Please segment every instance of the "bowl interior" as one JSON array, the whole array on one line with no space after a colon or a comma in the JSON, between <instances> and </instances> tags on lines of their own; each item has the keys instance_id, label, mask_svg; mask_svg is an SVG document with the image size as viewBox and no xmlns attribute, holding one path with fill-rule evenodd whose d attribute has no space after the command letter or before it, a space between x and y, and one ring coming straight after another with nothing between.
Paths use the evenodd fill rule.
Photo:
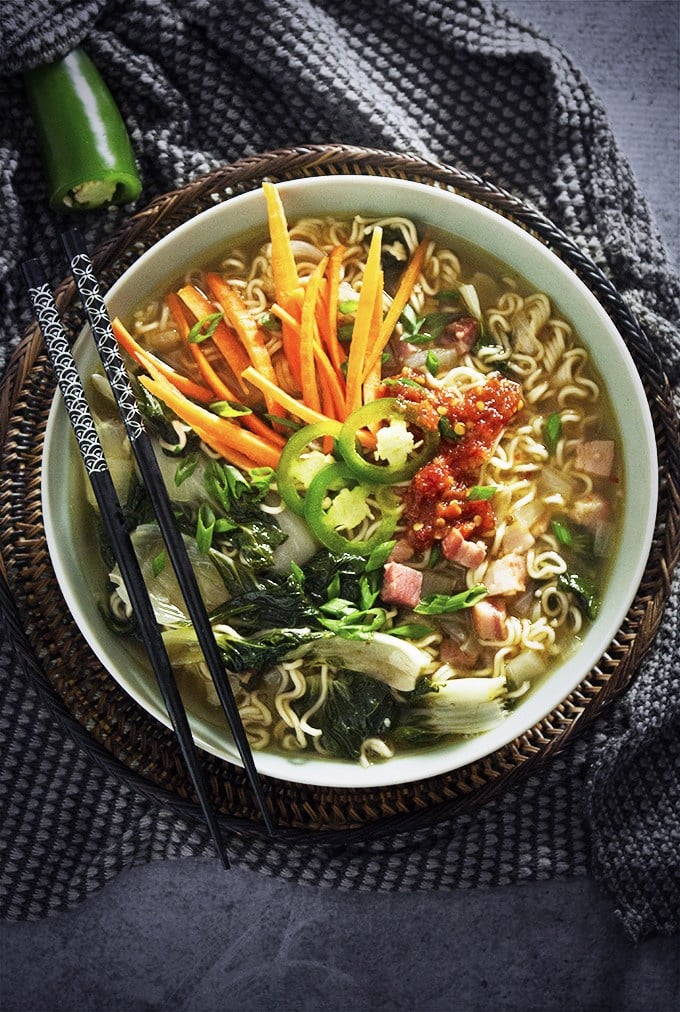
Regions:
<instances>
[{"instance_id":1,"label":"bowl interior","mask_svg":"<svg viewBox=\"0 0 680 1012\"><path fill-rule=\"evenodd\" d=\"M598 616L583 637L581 645L520 702L500 727L481 735L414 754L404 754L366 768L320 757L258 753L254 756L261 774L292 781L325 786L373 787L414 781L455 769L488 755L528 730L564 700L599 660L618 630L634 598L645 567L653 533L657 496L656 444L647 401L635 366L614 324L586 287L558 257L522 229L488 208L447 191L415 182L376 177L339 176L296 180L279 185L289 222L308 215L404 215L425 226L480 247L519 273L534 289L546 292L561 315L571 323L605 383L620 436L625 486L624 511L616 554L610 565L607 587ZM84 637L107 670L139 704L168 727L169 721L152 673L104 624L97 606L104 573L83 518L83 488L76 446L60 395L55 397L48 420L42 471L43 506L48 547L62 593ZM200 214L162 239L133 265L111 289L106 298L110 313L126 319L134 310L182 276L188 264L208 263L222 249L255 229L267 234L264 196L258 191L235 197ZM194 735L199 746L234 763L240 762L221 717L188 688L182 688ZM88 329L79 337L75 351L83 378L98 365Z\"/></svg>"}]
</instances>

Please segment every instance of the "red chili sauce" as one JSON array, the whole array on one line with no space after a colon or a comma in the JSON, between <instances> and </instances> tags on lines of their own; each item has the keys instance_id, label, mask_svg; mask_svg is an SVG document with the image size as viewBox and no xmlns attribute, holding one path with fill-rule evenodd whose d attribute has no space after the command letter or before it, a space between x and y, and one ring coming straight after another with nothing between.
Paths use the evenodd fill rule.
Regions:
<instances>
[{"instance_id":1,"label":"red chili sauce","mask_svg":"<svg viewBox=\"0 0 680 1012\"><path fill-rule=\"evenodd\" d=\"M397 398L405 404L407 420L424 429L442 431L439 453L416 473L404 494L405 512L404 517L408 524L407 539L415 551L423 551L431 547L434 541L444 538L451 528L457 527L465 538L492 532L495 527L495 517L490 500L467 500L470 489L476 484L481 466L487 461L498 438L509 421L523 406L520 385L495 375L462 395L452 390L427 388L418 381L419 374L405 370L402 375L387 381L386 394Z\"/></svg>"}]
</instances>

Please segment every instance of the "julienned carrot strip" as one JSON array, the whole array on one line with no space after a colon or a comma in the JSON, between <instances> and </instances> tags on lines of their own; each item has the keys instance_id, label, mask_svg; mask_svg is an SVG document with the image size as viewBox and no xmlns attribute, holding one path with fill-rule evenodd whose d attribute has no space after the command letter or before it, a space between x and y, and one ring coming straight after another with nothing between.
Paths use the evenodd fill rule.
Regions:
<instances>
[{"instance_id":1,"label":"julienned carrot strip","mask_svg":"<svg viewBox=\"0 0 680 1012\"><path fill-rule=\"evenodd\" d=\"M300 334L300 351L302 392L305 403L315 410L320 411L321 403L318 386L315 363L314 347L316 339L316 306L320 288L326 266L325 257L317 264L309 278L305 292L302 308Z\"/></svg>"},{"instance_id":2,"label":"julienned carrot strip","mask_svg":"<svg viewBox=\"0 0 680 1012\"><path fill-rule=\"evenodd\" d=\"M285 323L295 332L299 335L300 329L300 321L296 319L286 310L277 303L273 303L271 306L269 311L283 323Z\"/></svg>"},{"instance_id":3,"label":"julienned carrot strip","mask_svg":"<svg viewBox=\"0 0 680 1012\"><path fill-rule=\"evenodd\" d=\"M365 377L363 383L363 403L367 403L376 399L378 390L382 382L382 367L379 359Z\"/></svg>"},{"instance_id":4,"label":"julienned carrot strip","mask_svg":"<svg viewBox=\"0 0 680 1012\"><path fill-rule=\"evenodd\" d=\"M256 462L214 439L211 435L199 426L192 427L202 442L236 466L246 470L259 466Z\"/></svg>"},{"instance_id":5,"label":"julienned carrot strip","mask_svg":"<svg viewBox=\"0 0 680 1012\"><path fill-rule=\"evenodd\" d=\"M206 429L198 423L194 421L191 428L207 446L237 466L247 469L258 465L254 461L228 446L215 436L213 432ZM163 400L163 388L159 388L154 382L147 377L141 377L141 381L158 399Z\"/></svg>"},{"instance_id":6,"label":"julienned carrot strip","mask_svg":"<svg viewBox=\"0 0 680 1012\"><path fill-rule=\"evenodd\" d=\"M191 426L196 426L218 443L253 461L258 465L276 467L281 451L253 433L243 429L239 425L215 415L185 398L167 381L161 378L155 380L144 377L140 377L143 384L162 401L180 418Z\"/></svg>"},{"instance_id":7,"label":"julienned carrot strip","mask_svg":"<svg viewBox=\"0 0 680 1012\"><path fill-rule=\"evenodd\" d=\"M188 341L190 326L183 309L181 301L173 292L166 296L166 302L175 321L181 336L185 341L190 352L205 382L210 388L214 395L214 399L233 401L238 401L238 397L224 382L213 368L199 344Z\"/></svg>"},{"instance_id":8,"label":"julienned carrot strip","mask_svg":"<svg viewBox=\"0 0 680 1012\"><path fill-rule=\"evenodd\" d=\"M345 246L339 245L333 248L329 256L327 274L328 282L326 296L327 324L326 331L326 345L330 359L336 371L340 374L342 363L346 361L347 356L345 351L338 339L338 330L337 325L339 296L338 296Z\"/></svg>"},{"instance_id":9,"label":"julienned carrot strip","mask_svg":"<svg viewBox=\"0 0 680 1012\"><path fill-rule=\"evenodd\" d=\"M297 268L290 240L285 212L278 189L272 183L264 181L262 185L266 203L271 246L272 271L277 297L277 301L281 302L282 297L292 292L299 284Z\"/></svg>"},{"instance_id":10,"label":"julienned carrot strip","mask_svg":"<svg viewBox=\"0 0 680 1012\"><path fill-rule=\"evenodd\" d=\"M377 225L373 231L362 282L357 308L352 338L347 362L346 385L346 400L347 412L351 413L361 405L361 385L364 373L364 369L379 282L382 229Z\"/></svg>"},{"instance_id":11,"label":"julienned carrot strip","mask_svg":"<svg viewBox=\"0 0 680 1012\"><path fill-rule=\"evenodd\" d=\"M319 342L315 342L314 351L319 381L321 387L323 408L325 413L341 421L345 421L346 413L344 379L342 383L325 351Z\"/></svg>"},{"instance_id":12,"label":"julienned carrot strip","mask_svg":"<svg viewBox=\"0 0 680 1012\"><path fill-rule=\"evenodd\" d=\"M118 318L112 320L112 328L114 335L121 346L135 361L153 375L162 375L187 396L206 404L215 399L212 390L196 383L175 370L146 350L136 341Z\"/></svg>"},{"instance_id":13,"label":"julienned carrot strip","mask_svg":"<svg viewBox=\"0 0 680 1012\"><path fill-rule=\"evenodd\" d=\"M187 342L189 348L204 379L211 389L214 395L211 399L233 401L238 403L239 399L215 371L199 344ZM252 414L242 416L239 421L252 431L282 448L286 440L276 432L256 415ZM176 322L181 335L186 341L190 330L181 302L177 296L171 293L165 299Z\"/></svg>"},{"instance_id":14,"label":"julienned carrot strip","mask_svg":"<svg viewBox=\"0 0 680 1012\"><path fill-rule=\"evenodd\" d=\"M378 358L370 371L364 375L362 387L362 402L365 403L375 399L376 394L381 382L382 364ZM383 305L383 273L381 269L380 274L380 283L374 306L374 313L371 325L371 335L375 335L379 334L382 321Z\"/></svg>"},{"instance_id":15,"label":"julienned carrot strip","mask_svg":"<svg viewBox=\"0 0 680 1012\"><path fill-rule=\"evenodd\" d=\"M332 420L329 416L313 409L289 395L278 386L270 383L270 381L257 372L254 368L250 367L243 372L244 378L264 393L266 389L274 395L286 410L297 418L307 423Z\"/></svg>"},{"instance_id":16,"label":"julienned carrot strip","mask_svg":"<svg viewBox=\"0 0 680 1012\"><path fill-rule=\"evenodd\" d=\"M381 325L379 338L368 356L365 368L365 376L369 373L379 359L409 299L422 268L429 240L425 239L417 247L410 262L403 273L392 303Z\"/></svg>"},{"instance_id":17,"label":"julienned carrot strip","mask_svg":"<svg viewBox=\"0 0 680 1012\"><path fill-rule=\"evenodd\" d=\"M250 363L249 357L239 338L224 322L220 321L214 331L211 338L231 369L239 384L245 392L246 389L241 380L241 373ZM177 293L179 297L195 318L197 322L214 313L216 307L194 286L188 285L181 288Z\"/></svg>"},{"instance_id":18,"label":"julienned carrot strip","mask_svg":"<svg viewBox=\"0 0 680 1012\"><path fill-rule=\"evenodd\" d=\"M304 294L302 288L297 288L291 292L279 295L278 300L283 309L299 323L297 328L289 325L286 321L282 321L282 347L292 375L299 388L301 388L300 332L299 327Z\"/></svg>"},{"instance_id":19,"label":"julienned carrot strip","mask_svg":"<svg viewBox=\"0 0 680 1012\"><path fill-rule=\"evenodd\" d=\"M224 312L229 322L244 345L252 365L275 383L276 376L263 334L241 297L240 293L216 273L206 273L206 282L212 294ZM266 399L268 411L272 414L281 415L281 409L278 403L268 396Z\"/></svg>"}]
</instances>

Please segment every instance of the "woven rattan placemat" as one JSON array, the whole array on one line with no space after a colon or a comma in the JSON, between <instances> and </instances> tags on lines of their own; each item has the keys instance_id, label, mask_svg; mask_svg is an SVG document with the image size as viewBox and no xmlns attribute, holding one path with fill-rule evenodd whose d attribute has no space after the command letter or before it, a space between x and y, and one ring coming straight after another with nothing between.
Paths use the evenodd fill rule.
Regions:
<instances>
[{"instance_id":1,"label":"woven rattan placemat","mask_svg":"<svg viewBox=\"0 0 680 1012\"><path fill-rule=\"evenodd\" d=\"M307 838L323 830L325 842L342 841L418 826L486 802L515 778L547 761L627 687L657 629L679 551L678 437L670 391L663 370L646 336L607 279L571 241L538 212L507 193L453 167L409 156L338 145L299 147L246 158L154 201L94 252L95 270L108 288L140 254L182 222L237 193L259 188L263 178L279 180L303 176L351 173L405 178L448 188L495 209L534 234L564 260L594 292L626 341L640 372L652 412L660 464L660 498L652 548L641 586L621 629L598 665L572 694L544 720L504 748L471 765L428 780L404 785L356 790L318 787L265 779L265 787L280 829L293 839ZM185 818L200 818L173 736L128 697L93 655L67 610L50 563L41 516L40 470L45 426L55 386L37 327L31 327L15 353L3 383L0 405L0 432L3 454L0 466L0 544L3 564L0 591L11 637L44 704L91 758L130 786ZM260 820L241 769L215 757L205 756L211 789L226 826L244 833L261 833ZM72 337L81 330L82 320L72 282L61 283L56 297Z\"/></svg>"}]
</instances>

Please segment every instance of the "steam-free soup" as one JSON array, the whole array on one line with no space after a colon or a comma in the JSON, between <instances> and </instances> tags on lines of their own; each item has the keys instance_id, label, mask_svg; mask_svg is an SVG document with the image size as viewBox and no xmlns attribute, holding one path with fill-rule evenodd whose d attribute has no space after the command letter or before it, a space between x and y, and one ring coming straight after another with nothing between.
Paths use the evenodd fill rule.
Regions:
<instances>
[{"instance_id":1,"label":"steam-free soup","mask_svg":"<svg viewBox=\"0 0 680 1012\"><path fill-rule=\"evenodd\" d=\"M571 649L597 612L615 539L623 485L617 440L603 387L579 338L545 293L533 291L507 267L453 237L424 233L407 217L306 218L289 226L275 188L266 186L270 232L226 251L207 268L193 271L115 330L127 353L168 484L253 748L321 753L371 763L401 751L491 729ZM160 536L104 395L99 423L115 461L115 480L125 498L155 611L174 665L218 704ZM111 565L108 599L111 620L124 636L135 637L135 619L117 570Z\"/></svg>"}]
</instances>

